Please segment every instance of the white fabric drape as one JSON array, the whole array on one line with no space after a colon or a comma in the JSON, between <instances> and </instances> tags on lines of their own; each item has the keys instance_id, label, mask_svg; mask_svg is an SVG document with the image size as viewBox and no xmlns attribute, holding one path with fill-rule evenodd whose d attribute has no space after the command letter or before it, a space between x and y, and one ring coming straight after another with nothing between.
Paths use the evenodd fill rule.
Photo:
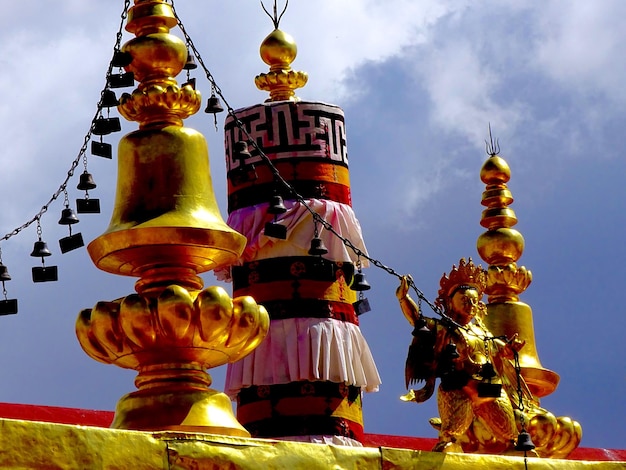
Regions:
<instances>
[{"instance_id":1,"label":"white fabric drape","mask_svg":"<svg viewBox=\"0 0 626 470\"><path fill-rule=\"evenodd\" d=\"M226 393L234 398L240 389L254 385L267 385L280 384L304 380L321 380L357 386L368 392L377 391L381 380L369 348L358 326L350 323L332 319L300 318L272 320L269 332L265 340L249 355L237 362L229 365L226 378Z\"/></svg>"}]
</instances>

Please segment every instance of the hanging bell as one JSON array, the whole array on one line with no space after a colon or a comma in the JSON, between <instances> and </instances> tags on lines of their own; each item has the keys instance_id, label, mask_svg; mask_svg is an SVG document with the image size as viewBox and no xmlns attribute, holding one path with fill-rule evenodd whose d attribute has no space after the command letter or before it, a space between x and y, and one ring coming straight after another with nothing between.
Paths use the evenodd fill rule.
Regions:
<instances>
[{"instance_id":1,"label":"hanging bell","mask_svg":"<svg viewBox=\"0 0 626 470\"><path fill-rule=\"evenodd\" d=\"M233 160L243 161L252 157L248 149L248 145L246 141L238 141L234 143L233 154Z\"/></svg>"},{"instance_id":2,"label":"hanging bell","mask_svg":"<svg viewBox=\"0 0 626 470\"><path fill-rule=\"evenodd\" d=\"M369 290L371 286L366 279L364 274L362 272L358 272L354 274L353 282L349 287L353 290L359 292Z\"/></svg>"},{"instance_id":3,"label":"hanging bell","mask_svg":"<svg viewBox=\"0 0 626 470\"><path fill-rule=\"evenodd\" d=\"M113 91L109 89L105 89L102 94L100 105L101 108L106 108L115 107L120 104L118 99Z\"/></svg>"},{"instance_id":4,"label":"hanging bell","mask_svg":"<svg viewBox=\"0 0 626 470\"><path fill-rule=\"evenodd\" d=\"M214 94L213 94L208 98L207 107L205 110L205 113L215 114L223 112L224 110L219 98Z\"/></svg>"},{"instance_id":5,"label":"hanging bell","mask_svg":"<svg viewBox=\"0 0 626 470\"><path fill-rule=\"evenodd\" d=\"M9 281L11 280L11 276L9 274L7 267L1 263L0 264L0 281L2 282Z\"/></svg>"},{"instance_id":6,"label":"hanging bell","mask_svg":"<svg viewBox=\"0 0 626 470\"><path fill-rule=\"evenodd\" d=\"M536 447L532 441L530 434L527 431L523 430L519 433L515 448L515 450L520 451L527 452L532 450Z\"/></svg>"},{"instance_id":7,"label":"hanging bell","mask_svg":"<svg viewBox=\"0 0 626 470\"><path fill-rule=\"evenodd\" d=\"M318 237L314 237L311 241L311 246L308 252L309 255L317 256L321 256L328 253L328 249L325 246L322 239Z\"/></svg>"},{"instance_id":8,"label":"hanging bell","mask_svg":"<svg viewBox=\"0 0 626 470\"><path fill-rule=\"evenodd\" d=\"M187 60L183 68L185 70L193 70L197 68L198 67L195 61L195 58L193 54L192 55L188 48L187 51Z\"/></svg>"},{"instance_id":9,"label":"hanging bell","mask_svg":"<svg viewBox=\"0 0 626 470\"><path fill-rule=\"evenodd\" d=\"M79 220L74 212L70 207L65 207L62 211L61 217L57 224L64 225L70 225L75 224L79 222Z\"/></svg>"},{"instance_id":10,"label":"hanging bell","mask_svg":"<svg viewBox=\"0 0 626 470\"><path fill-rule=\"evenodd\" d=\"M111 63L112 67L124 67L129 66L133 59L132 56L129 52L124 52L117 49L114 53Z\"/></svg>"},{"instance_id":11,"label":"hanging bell","mask_svg":"<svg viewBox=\"0 0 626 470\"><path fill-rule=\"evenodd\" d=\"M423 338L430 336L432 333L430 329L428 329L426 321L421 315L415 323L412 333L413 336Z\"/></svg>"},{"instance_id":12,"label":"hanging bell","mask_svg":"<svg viewBox=\"0 0 626 470\"><path fill-rule=\"evenodd\" d=\"M77 189L82 190L86 190L84 191L95 189L97 186L94 180L92 175L86 171L85 171L80 175L80 179L79 182L77 186Z\"/></svg>"},{"instance_id":13,"label":"hanging bell","mask_svg":"<svg viewBox=\"0 0 626 470\"><path fill-rule=\"evenodd\" d=\"M477 384L477 392L479 397L484 398L497 398L501 396L502 384L491 382L497 375L492 363L487 362L481 366L480 375L484 380Z\"/></svg>"},{"instance_id":14,"label":"hanging bell","mask_svg":"<svg viewBox=\"0 0 626 470\"><path fill-rule=\"evenodd\" d=\"M31 252L30 256L35 257L44 257L51 256L52 253L48 250L47 243L41 240L39 240L34 243L34 247L32 252Z\"/></svg>"},{"instance_id":15,"label":"hanging bell","mask_svg":"<svg viewBox=\"0 0 626 470\"><path fill-rule=\"evenodd\" d=\"M451 361L460 357L459 353L458 352L456 344L451 342L447 344L442 352L442 361Z\"/></svg>"},{"instance_id":16,"label":"hanging bell","mask_svg":"<svg viewBox=\"0 0 626 470\"><path fill-rule=\"evenodd\" d=\"M283 198L280 195L276 194L271 197L270 203L267 210L267 213L275 215L286 213L287 209L284 204Z\"/></svg>"}]
</instances>

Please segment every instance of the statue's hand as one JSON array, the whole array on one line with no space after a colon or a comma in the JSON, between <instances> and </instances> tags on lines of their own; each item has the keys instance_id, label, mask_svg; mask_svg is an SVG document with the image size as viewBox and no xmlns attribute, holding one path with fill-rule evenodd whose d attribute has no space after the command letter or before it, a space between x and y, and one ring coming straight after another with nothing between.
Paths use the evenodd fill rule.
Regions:
<instances>
[{"instance_id":1,"label":"statue's hand","mask_svg":"<svg viewBox=\"0 0 626 470\"><path fill-rule=\"evenodd\" d=\"M407 296L410 284L410 281L412 281L412 277L409 275L405 275L400 278L400 285L396 290L396 297L400 300L404 299Z\"/></svg>"},{"instance_id":2,"label":"statue's hand","mask_svg":"<svg viewBox=\"0 0 626 470\"><path fill-rule=\"evenodd\" d=\"M505 343L504 351L505 355L508 359L512 359L514 357L515 353L520 351L525 345L525 341L520 339L518 333L515 333L513 337Z\"/></svg>"}]
</instances>

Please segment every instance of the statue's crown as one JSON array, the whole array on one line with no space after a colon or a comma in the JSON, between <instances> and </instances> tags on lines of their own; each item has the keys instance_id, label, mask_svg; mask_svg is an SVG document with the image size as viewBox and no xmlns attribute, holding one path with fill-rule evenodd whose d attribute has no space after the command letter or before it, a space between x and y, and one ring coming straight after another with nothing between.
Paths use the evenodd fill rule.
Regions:
<instances>
[{"instance_id":1,"label":"statue's crown","mask_svg":"<svg viewBox=\"0 0 626 470\"><path fill-rule=\"evenodd\" d=\"M461 287L465 286L473 288L477 290L480 298L482 298L486 285L486 273L481 265L475 265L470 257L467 263L464 257L459 260L459 266L453 265L452 269L448 275L444 273L440 281L440 288L438 292L438 297L435 302L438 305L443 307L447 298L451 296L454 291Z\"/></svg>"}]
</instances>

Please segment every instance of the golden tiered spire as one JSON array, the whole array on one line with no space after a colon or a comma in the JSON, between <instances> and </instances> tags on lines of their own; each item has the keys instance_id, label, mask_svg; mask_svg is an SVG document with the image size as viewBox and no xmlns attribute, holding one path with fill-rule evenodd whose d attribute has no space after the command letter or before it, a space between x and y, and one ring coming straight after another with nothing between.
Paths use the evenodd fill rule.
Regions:
<instances>
[{"instance_id":1,"label":"golden tiered spire","mask_svg":"<svg viewBox=\"0 0 626 470\"><path fill-rule=\"evenodd\" d=\"M265 38L260 47L260 54L262 59L270 68L269 73L261 73L255 77L255 83L258 89L270 92L270 97L268 101L281 101L285 100L296 101L300 100L295 95L295 90L304 87L308 80L308 73L301 71L295 71L290 67L297 55L297 46L293 37L279 29L279 22L287 7L287 3L281 15L277 14L275 2L273 17L265 10L272 19L275 29Z\"/></svg>"},{"instance_id":2,"label":"golden tiered spire","mask_svg":"<svg viewBox=\"0 0 626 470\"><path fill-rule=\"evenodd\" d=\"M206 141L201 133L183 126L183 120L198 111L202 98L192 85L178 86L175 78L182 70L188 56L185 42L168 32L178 22L167 0L136 0L129 12L126 29L136 35L121 50L133 57L128 69L140 83L134 93L123 95L118 109L123 116L139 123L139 129L121 138L118 154L118 181L115 205L109 228L88 246L89 253L98 268L116 274L140 277L135 286L137 293L112 302L100 302L92 309L84 310L78 317L76 329L81 346L95 360L139 371L135 383L139 390L123 397L118 404L113 427L125 429L198 431L243 436L250 436L233 416L230 400L223 394L210 389L211 379L205 369L237 360L255 348L267 333L269 322L267 312L250 297L231 299L221 287L203 288L203 281L197 274L235 262L247 240L223 221L213 192Z\"/></svg>"},{"instance_id":3,"label":"golden tiered spire","mask_svg":"<svg viewBox=\"0 0 626 470\"><path fill-rule=\"evenodd\" d=\"M510 338L517 333L526 344L520 352L520 364L522 368L522 374L532 393L537 397L548 395L556 389L559 381L558 374L542 367L538 357L535 341L532 311L529 305L519 301L519 294L525 291L532 281L532 273L524 267L518 267L517 262L524 251L524 239L521 233L513 228L517 223L515 212L508 206L513 203L513 198L507 184L511 176L510 168L505 160L498 155L497 145L492 144L489 149L490 156L482 167L480 175L482 182L486 184L486 189L483 193L481 203L487 208L482 212L481 225L488 230L480 235L477 242L478 251L482 259L489 264L487 275L488 314L485 321L487 328L496 336L502 335Z\"/></svg>"}]
</instances>

